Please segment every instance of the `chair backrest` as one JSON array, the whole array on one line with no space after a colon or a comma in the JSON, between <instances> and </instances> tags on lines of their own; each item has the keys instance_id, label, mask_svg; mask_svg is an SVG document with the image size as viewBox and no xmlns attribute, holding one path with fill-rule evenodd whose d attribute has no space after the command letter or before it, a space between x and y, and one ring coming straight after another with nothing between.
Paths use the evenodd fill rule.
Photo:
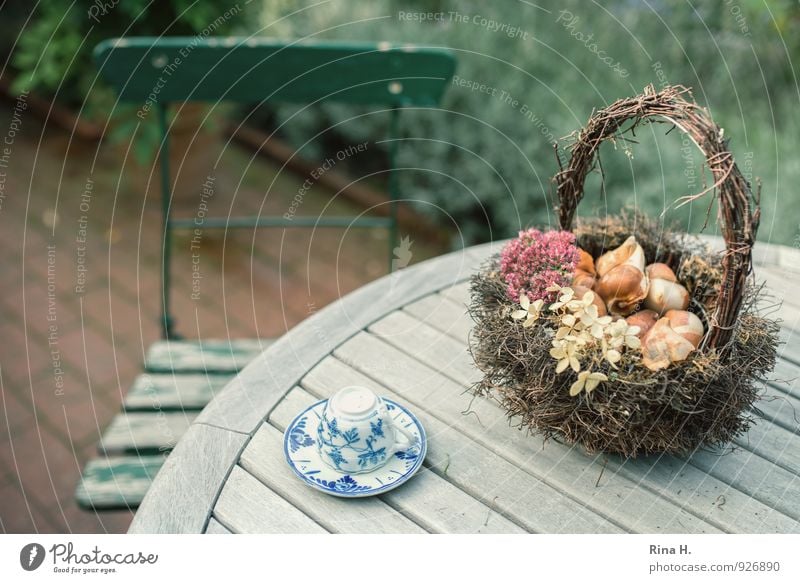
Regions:
<instances>
[{"instance_id":1,"label":"chair backrest","mask_svg":"<svg viewBox=\"0 0 800 583\"><path fill-rule=\"evenodd\" d=\"M250 102L275 101L310 103L318 101L331 101L399 107L437 105L455 69L455 57L445 49L383 43L354 43L287 41L259 38L138 37L106 40L96 46L94 59L102 75L125 102L226 101Z\"/></svg>"},{"instance_id":2,"label":"chair backrest","mask_svg":"<svg viewBox=\"0 0 800 583\"><path fill-rule=\"evenodd\" d=\"M340 217L320 217L310 222L298 218L252 217L228 218L215 227L211 218L203 228L258 227L383 227L389 229L388 246L389 265L392 266L392 250L396 239L398 187L395 170L399 111L408 106L436 107L455 70L455 58L448 50L386 43L349 43L294 41L240 37L211 38L197 37L136 37L105 40L95 47L94 58L101 75L117 92L121 101L140 105L139 118L155 108L162 137L159 153L162 190L161 203L164 228L162 232L162 333L165 338L174 337L170 303L170 254L172 229L195 228L191 221L170 218L171 195L167 109L170 103L190 101L218 102L225 101L258 103L269 102L313 103L327 101L386 106L391 112L389 128L389 183L390 201L388 218L354 217L343 223Z\"/></svg>"}]
</instances>

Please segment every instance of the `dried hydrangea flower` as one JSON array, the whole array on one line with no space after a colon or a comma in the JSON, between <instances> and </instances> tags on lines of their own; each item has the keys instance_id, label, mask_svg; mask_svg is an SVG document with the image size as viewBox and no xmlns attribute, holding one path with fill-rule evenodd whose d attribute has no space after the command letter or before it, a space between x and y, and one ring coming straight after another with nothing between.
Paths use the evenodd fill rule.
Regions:
<instances>
[{"instance_id":1,"label":"dried hydrangea flower","mask_svg":"<svg viewBox=\"0 0 800 583\"><path fill-rule=\"evenodd\" d=\"M598 307L590 302L590 305L584 307L580 313L580 319L586 330L595 338L599 339L603 338L606 328L612 321L611 316L599 316ZM592 292L587 292L587 296Z\"/></svg>"},{"instance_id":2,"label":"dried hydrangea flower","mask_svg":"<svg viewBox=\"0 0 800 583\"><path fill-rule=\"evenodd\" d=\"M605 374L598 372L583 371L578 374L578 379L570 386L570 396L575 396L585 390L587 394L591 393L602 381L607 381L608 378Z\"/></svg>"},{"instance_id":3,"label":"dried hydrangea flower","mask_svg":"<svg viewBox=\"0 0 800 583\"><path fill-rule=\"evenodd\" d=\"M520 320L524 318L523 327L530 327L539 319L541 310L544 304L544 300L538 299L531 303L527 295L523 293L524 294L520 294L520 300L519 302L521 309L514 311L511 315L512 318L516 320Z\"/></svg>"},{"instance_id":4,"label":"dried hydrangea flower","mask_svg":"<svg viewBox=\"0 0 800 583\"><path fill-rule=\"evenodd\" d=\"M609 345L615 348L620 348L625 347L638 350L641 346L641 342L637 335L638 335L641 329L637 326L631 326L623 319L619 319L607 327L606 332L609 338Z\"/></svg>"},{"instance_id":5,"label":"dried hydrangea flower","mask_svg":"<svg viewBox=\"0 0 800 583\"><path fill-rule=\"evenodd\" d=\"M573 336L568 336L553 341L553 347L550 351L551 356L559 361L556 368L556 372L560 373L571 367L575 372L579 372L581 368L580 362L577 358L578 346L581 341L580 338Z\"/></svg>"},{"instance_id":6,"label":"dried hydrangea flower","mask_svg":"<svg viewBox=\"0 0 800 583\"><path fill-rule=\"evenodd\" d=\"M559 293L558 300L552 304L551 303L550 310L553 311L557 311L562 308L566 306L573 301L574 297L574 290L569 287L559 287Z\"/></svg>"},{"instance_id":7,"label":"dried hydrangea flower","mask_svg":"<svg viewBox=\"0 0 800 583\"><path fill-rule=\"evenodd\" d=\"M556 339L561 339L576 332L578 332L582 329L582 325L578 319L572 314L565 314L561 316L559 323L561 324L556 333Z\"/></svg>"},{"instance_id":8,"label":"dried hydrangea flower","mask_svg":"<svg viewBox=\"0 0 800 583\"><path fill-rule=\"evenodd\" d=\"M614 348L610 347L605 337L601 342L601 347L604 359L611 364L612 367L617 368L616 364L621 358L621 353Z\"/></svg>"}]
</instances>

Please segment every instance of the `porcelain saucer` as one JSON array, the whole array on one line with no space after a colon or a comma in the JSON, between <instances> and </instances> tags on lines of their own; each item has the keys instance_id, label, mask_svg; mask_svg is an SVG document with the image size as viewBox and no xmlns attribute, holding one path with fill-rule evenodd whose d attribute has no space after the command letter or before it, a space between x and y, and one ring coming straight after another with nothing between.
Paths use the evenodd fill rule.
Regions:
<instances>
[{"instance_id":1,"label":"porcelain saucer","mask_svg":"<svg viewBox=\"0 0 800 583\"><path fill-rule=\"evenodd\" d=\"M412 477L421 467L427 448L425 431L416 416L404 407L388 399L384 398L390 414L395 422L407 429L418 438L418 445L406 450L396 452L386 464L372 471L354 474L338 472L323 461L318 451L315 436L327 400L319 401L298 415L289 425L284 434L284 450L287 461L298 477L311 487L331 495L351 498L371 496L386 492L399 486Z\"/></svg>"}]
</instances>

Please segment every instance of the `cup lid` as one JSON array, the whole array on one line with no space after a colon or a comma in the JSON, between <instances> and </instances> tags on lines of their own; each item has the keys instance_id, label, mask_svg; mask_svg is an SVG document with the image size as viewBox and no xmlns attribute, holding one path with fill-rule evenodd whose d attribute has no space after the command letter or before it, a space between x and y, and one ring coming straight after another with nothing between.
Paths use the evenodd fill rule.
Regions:
<instances>
[{"instance_id":1,"label":"cup lid","mask_svg":"<svg viewBox=\"0 0 800 583\"><path fill-rule=\"evenodd\" d=\"M377 403L377 397L369 388L354 386L342 389L331 398L331 405L336 413L345 416L355 417L363 415L372 411L375 407Z\"/></svg>"}]
</instances>

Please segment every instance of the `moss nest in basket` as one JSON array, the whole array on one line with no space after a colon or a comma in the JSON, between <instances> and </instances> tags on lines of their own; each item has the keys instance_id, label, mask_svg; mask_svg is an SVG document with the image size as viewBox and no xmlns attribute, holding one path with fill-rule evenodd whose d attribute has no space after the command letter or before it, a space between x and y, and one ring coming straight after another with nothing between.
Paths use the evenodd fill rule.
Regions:
<instances>
[{"instance_id":1,"label":"moss nest in basket","mask_svg":"<svg viewBox=\"0 0 800 583\"><path fill-rule=\"evenodd\" d=\"M509 316L516 307L499 272L498 258L494 258L472 279L470 313L475 322L471 344L474 361L485 377L473 387L476 393L497 398L521 427L549 438L582 445L588 452L618 453L628 457L651 453L687 453L699 447L726 444L749 429L761 382L774 365L778 340L778 324L759 315L756 302L762 291L750 285L740 292L744 294L738 320L726 346L709 349L702 344L684 360L654 373L643 365L638 352L626 351L614 369L608 362L599 371L609 378L593 391L570 396L570 387L578 376L572 370L556 373L557 362L550 354L554 330L550 321L543 319L526 328ZM577 244L595 257L621 244L632 233L644 250L648 262L667 262L692 296L689 309L701 319L707 332L722 277L719 256L710 252L697 238L677 235L644 216L624 214L618 217L587 221L576 229Z\"/></svg>"}]
</instances>

